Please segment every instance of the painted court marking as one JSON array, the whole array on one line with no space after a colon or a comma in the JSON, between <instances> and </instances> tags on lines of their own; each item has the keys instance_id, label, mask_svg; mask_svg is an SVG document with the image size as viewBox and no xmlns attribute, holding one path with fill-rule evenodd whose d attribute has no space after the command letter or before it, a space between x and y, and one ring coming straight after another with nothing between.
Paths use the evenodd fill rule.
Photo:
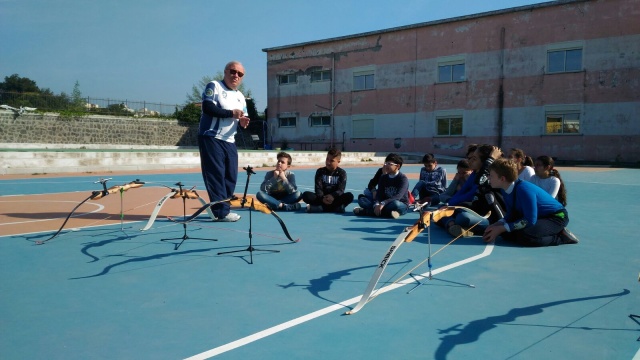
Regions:
<instances>
[{"instance_id":1,"label":"painted court marking","mask_svg":"<svg viewBox=\"0 0 640 360\"><path fill-rule=\"evenodd\" d=\"M243 346L306 322L338 310L343 310L347 307L358 302L363 295L355 297L291 320L223 345L187 358L185 360L197 360L210 358ZM475 261L490 255L494 248L494 242L487 244L483 252L481 253L434 270L431 273L435 275L446 271ZM415 279L410 278L400 281L381 288L373 294L376 296L403 286L409 284L415 283ZM418 276L428 277L429 271ZM359 316L356 314L348 316Z\"/></svg>"},{"instance_id":2,"label":"painted court marking","mask_svg":"<svg viewBox=\"0 0 640 360\"><path fill-rule=\"evenodd\" d=\"M56 220L65 218L67 216L63 216L63 217L43 219L29 220L24 221L8 222L0 224L0 226L10 225L14 225L30 223L42 222ZM95 203L87 202L84 204L93 205L98 208L93 211L75 214L71 217L73 218L80 217L98 212L104 210L105 206ZM42 204L44 201L36 200L23 200L19 201L0 201L0 203L15 203L36 202ZM55 200L49 200L45 202L49 202L72 203L77 204L77 201Z\"/></svg>"}]
</instances>

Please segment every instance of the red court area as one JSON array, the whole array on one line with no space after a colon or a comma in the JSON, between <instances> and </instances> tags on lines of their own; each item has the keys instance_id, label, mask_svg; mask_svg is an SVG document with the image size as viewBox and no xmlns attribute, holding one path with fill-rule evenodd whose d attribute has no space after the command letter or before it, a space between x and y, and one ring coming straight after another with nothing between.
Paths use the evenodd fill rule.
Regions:
<instances>
[{"instance_id":1,"label":"red court area","mask_svg":"<svg viewBox=\"0 0 640 360\"><path fill-rule=\"evenodd\" d=\"M65 219L75 206L92 194L88 192L78 192L11 196L0 197L0 236L39 232L54 231L60 228ZM151 186L144 186L140 188L131 189L123 193L122 197L117 193L95 200L90 200L79 206L65 225L65 229L71 229L85 227L110 225L121 222L142 221L147 221L159 200L171 191L165 187ZM173 199L169 198L164 203L158 216L158 220L167 216L179 217L183 215L183 206L182 199ZM186 213L190 214L202 206L197 199L186 199Z\"/></svg>"}]
</instances>

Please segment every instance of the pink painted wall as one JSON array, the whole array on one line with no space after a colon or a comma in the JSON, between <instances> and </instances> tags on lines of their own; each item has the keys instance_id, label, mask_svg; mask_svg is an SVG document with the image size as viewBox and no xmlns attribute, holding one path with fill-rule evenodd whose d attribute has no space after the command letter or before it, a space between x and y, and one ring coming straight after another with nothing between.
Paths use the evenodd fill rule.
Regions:
<instances>
[{"instance_id":1,"label":"pink painted wall","mask_svg":"<svg viewBox=\"0 0 640 360\"><path fill-rule=\"evenodd\" d=\"M445 155L459 155L467 143L497 142L499 138L499 88L504 85L502 147L520 147L533 154L545 154L566 159L594 161L640 161L640 0L594 0L572 2L559 5L534 5L515 12L502 11L376 32L360 36L348 36L275 49L267 49L269 121L275 124L279 113L298 113L298 126L294 128L275 128L274 139L283 138L300 141L325 139L345 133L349 151L392 151L395 137L403 138L402 151L431 151ZM544 106L564 104L581 104L581 135L544 135ZM547 45L580 40L583 50L583 70L575 73L545 74ZM464 112L464 136L436 137L434 124L436 111L457 110ZM438 58L464 55L466 82L440 84L436 83ZM335 110L334 128L309 128L307 120L309 115L320 110L316 105L328 107L339 100L343 101ZM352 139L351 117L367 115L376 119L373 139ZM375 68L375 90L352 91L353 72L364 67ZM319 68L334 71L333 82L310 83L311 70ZM298 73L298 84L278 85L277 74Z\"/></svg>"}]
</instances>

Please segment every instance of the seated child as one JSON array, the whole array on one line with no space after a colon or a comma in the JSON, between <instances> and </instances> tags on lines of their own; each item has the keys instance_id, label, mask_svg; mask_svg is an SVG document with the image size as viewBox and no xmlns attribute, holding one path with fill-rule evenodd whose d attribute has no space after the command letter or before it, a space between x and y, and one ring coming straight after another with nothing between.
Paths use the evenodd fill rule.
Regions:
<instances>
[{"instance_id":1,"label":"seated child","mask_svg":"<svg viewBox=\"0 0 640 360\"><path fill-rule=\"evenodd\" d=\"M277 162L275 170L267 172L263 181L260 187L260 191L256 194L256 198L261 202L266 204L272 210L277 210L292 211L300 209L299 201L301 197L301 193L296 189L295 174L288 169L292 162L291 156L285 152L279 152L277 155Z\"/></svg>"},{"instance_id":2,"label":"seated child","mask_svg":"<svg viewBox=\"0 0 640 360\"><path fill-rule=\"evenodd\" d=\"M422 162L424 165L420 172L419 180L411 192L413 196L420 204L430 200L433 195L441 194L445 191L447 182L446 175L446 170L438 165L436 160L433 154L428 153L423 157Z\"/></svg>"},{"instance_id":3,"label":"seated child","mask_svg":"<svg viewBox=\"0 0 640 360\"><path fill-rule=\"evenodd\" d=\"M541 188L529 182L518 179L518 168L515 162L505 159L497 159L489 167L489 180L492 187L500 189L506 205L506 212L504 218L488 226L484 232L483 239L487 242L495 240L497 236L502 235L504 239L516 242L525 246L549 246L565 244L577 244L578 240L566 227L569 221L568 213L566 208Z\"/></svg>"},{"instance_id":4,"label":"seated child","mask_svg":"<svg viewBox=\"0 0 640 360\"><path fill-rule=\"evenodd\" d=\"M345 207L351 203L354 198L353 194L349 192L345 192L347 177L346 171L339 167L341 156L341 151L332 147L328 152L325 163L325 167L320 168L316 171L315 180L315 192L306 191L302 195L302 199L307 204L307 212L313 213L316 212L333 212L344 213Z\"/></svg>"},{"instance_id":5,"label":"seated child","mask_svg":"<svg viewBox=\"0 0 640 360\"><path fill-rule=\"evenodd\" d=\"M554 160L548 156L539 156L536 160L534 164L535 175L530 178L529 181L542 188L553 197L557 199L565 208L567 204L566 189L558 171L554 167Z\"/></svg>"},{"instance_id":6,"label":"seated child","mask_svg":"<svg viewBox=\"0 0 640 360\"><path fill-rule=\"evenodd\" d=\"M488 168L494 160L502 156L500 149L488 144L479 145L473 144L468 147L467 158L473 172L459 193L455 194L448 202L448 205L463 206L473 211L468 211L464 208L457 208L453 216L442 218L438 223L446 228L451 236L464 236L481 235L489 224L500 219L503 206L502 196L499 191L493 190L489 184L489 172ZM489 203L488 194L492 197L495 204ZM487 219L483 218L489 211L492 215Z\"/></svg>"},{"instance_id":7,"label":"seated child","mask_svg":"<svg viewBox=\"0 0 640 360\"><path fill-rule=\"evenodd\" d=\"M457 167L457 171L453 179L445 191L441 194L436 194L431 197L430 205L435 206L441 203L445 203L455 195L459 191L460 191L472 172L467 159L463 159L458 162Z\"/></svg>"},{"instance_id":8,"label":"seated child","mask_svg":"<svg viewBox=\"0 0 640 360\"><path fill-rule=\"evenodd\" d=\"M535 172L532 166L534 165L533 161L531 157L526 155L522 149L512 148L510 152L509 159L515 162L517 166L518 172L518 178L522 180L528 181L535 173Z\"/></svg>"},{"instance_id":9,"label":"seated child","mask_svg":"<svg viewBox=\"0 0 640 360\"><path fill-rule=\"evenodd\" d=\"M367 188L364 189L363 194L358 195L358 199L362 197L366 197L368 199L373 202L376 196L377 188L380 177L384 174L385 174L385 168L384 166L380 168L379 168L372 179L369 182Z\"/></svg>"},{"instance_id":10,"label":"seated child","mask_svg":"<svg viewBox=\"0 0 640 360\"><path fill-rule=\"evenodd\" d=\"M404 160L399 155L391 153L385 159L383 174L379 179L375 200L372 201L365 197L358 198L359 207L354 208L354 214L359 215L363 215L396 218L407 213L409 204L408 194L408 179L400 170Z\"/></svg>"}]
</instances>

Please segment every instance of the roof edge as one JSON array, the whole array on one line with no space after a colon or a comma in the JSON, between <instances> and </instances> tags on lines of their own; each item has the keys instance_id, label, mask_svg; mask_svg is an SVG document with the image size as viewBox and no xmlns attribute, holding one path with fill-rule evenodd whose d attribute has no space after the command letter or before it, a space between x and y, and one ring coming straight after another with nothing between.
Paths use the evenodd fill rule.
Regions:
<instances>
[{"instance_id":1,"label":"roof edge","mask_svg":"<svg viewBox=\"0 0 640 360\"><path fill-rule=\"evenodd\" d=\"M486 12L432 21L413 24L390 28L366 32L324 39L286 45L267 48L262 49L263 52L275 51L298 47L318 44L367 36L405 30L422 27L473 19L509 13L562 5L573 3L587 2L592 0L558 0L535 4L490 11Z\"/></svg>"}]
</instances>

